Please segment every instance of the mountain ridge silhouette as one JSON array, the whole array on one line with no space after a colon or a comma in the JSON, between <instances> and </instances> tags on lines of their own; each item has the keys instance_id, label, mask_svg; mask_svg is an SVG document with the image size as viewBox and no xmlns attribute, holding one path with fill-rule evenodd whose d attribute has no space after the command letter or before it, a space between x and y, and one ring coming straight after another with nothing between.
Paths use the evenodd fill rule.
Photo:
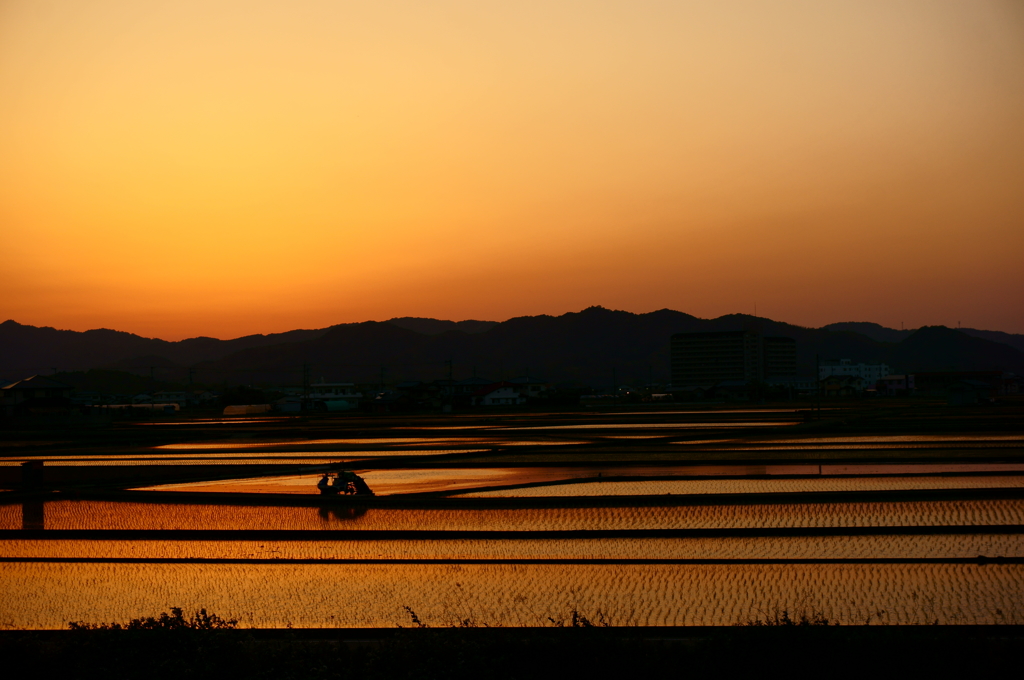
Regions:
<instances>
[{"instance_id":1,"label":"mountain ridge silhouette","mask_svg":"<svg viewBox=\"0 0 1024 680\"><path fill-rule=\"evenodd\" d=\"M0 375L14 379L35 373L112 368L138 373L154 371L158 379L181 380L192 368L196 381L208 384L300 384L305 365L313 379L378 383L382 369L387 384L402 380L431 380L448 377L447 361L452 359L455 380L477 375L498 380L528 373L556 383L604 386L669 381L669 339L674 332L756 330L767 335L784 335L797 339L800 374L813 374L815 357L888 362L894 372L938 370L1005 370L1024 372L1024 352L1015 346L1024 336L988 331L927 327L913 331L897 331L866 322L847 322L814 329L739 313L706 320L669 308L641 314L595 307L559 315L518 316L502 322L441 320L404 317L381 322L369 321L223 340L201 337L172 342L104 328L81 332L23 325L10 321L0 324ZM982 337L978 333L1008 337L1015 345Z\"/></svg>"}]
</instances>

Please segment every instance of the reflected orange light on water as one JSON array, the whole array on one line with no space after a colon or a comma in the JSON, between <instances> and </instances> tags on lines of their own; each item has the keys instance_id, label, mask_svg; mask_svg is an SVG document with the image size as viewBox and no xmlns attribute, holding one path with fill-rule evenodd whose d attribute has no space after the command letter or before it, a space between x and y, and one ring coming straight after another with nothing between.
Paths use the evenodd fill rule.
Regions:
<instances>
[{"instance_id":1,"label":"reflected orange light on water","mask_svg":"<svg viewBox=\"0 0 1024 680\"><path fill-rule=\"evenodd\" d=\"M245 504L221 505L205 503L156 503L68 500L45 503L46 529L219 530L420 530L443 531L483 530L520 531L716 528L754 528L819 527L1024 525L1024 499L997 500L816 503L745 505L479 509L461 508L399 509L346 506L301 507ZM0 505L0 529L20 529L22 525L22 505Z\"/></svg>"},{"instance_id":2,"label":"reflected orange light on water","mask_svg":"<svg viewBox=\"0 0 1024 680\"><path fill-rule=\"evenodd\" d=\"M890 624L1024 624L1024 567L1017 565L912 564L712 565L487 565L147 564L33 563L0 563L0 607L9 625L27 629L64 628L68 620L123 621L144 612L162 612L171 601L188 610L202 607L240 620L244 627L391 627L408 624L407 606L431 625L445 626L472 615L479 625L543 626L549 617L564 618L569 611L601 612L616 626L729 625L758 618L759 611L806 608L846 624L859 624L883 610Z\"/></svg>"}]
</instances>

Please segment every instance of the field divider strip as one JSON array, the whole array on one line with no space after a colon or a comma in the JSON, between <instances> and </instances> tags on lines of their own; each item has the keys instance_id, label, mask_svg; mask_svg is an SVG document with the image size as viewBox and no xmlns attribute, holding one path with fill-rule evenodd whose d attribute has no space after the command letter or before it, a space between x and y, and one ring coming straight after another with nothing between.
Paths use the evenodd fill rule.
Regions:
<instances>
[{"instance_id":1,"label":"field divider strip","mask_svg":"<svg viewBox=\"0 0 1024 680\"><path fill-rule=\"evenodd\" d=\"M291 564L348 565L590 565L762 565L773 564L786 565L847 564L851 565L906 564L1024 565L1024 557L980 556L974 557L895 558L693 558L536 558L504 559L468 558L375 558L323 558L266 558L164 558L72 557L0 557L0 563L77 563L118 564Z\"/></svg>"},{"instance_id":2,"label":"field divider strip","mask_svg":"<svg viewBox=\"0 0 1024 680\"><path fill-rule=\"evenodd\" d=\"M467 494L471 489L453 491L377 496L328 497L312 494L290 494L127 490L115 491L79 491L52 493L11 493L8 502L23 502L27 500L116 500L140 502L193 504L197 503L270 507L275 506L336 508L381 508L456 509L603 507L672 507L679 506L831 503L1013 499L1024 498L1024 487L971 487L958 488L881 490L772 492L642 495L503 497L471 497L451 498L444 494Z\"/></svg>"},{"instance_id":3,"label":"field divider strip","mask_svg":"<svg viewBox=\"0 0 1024 680\"><path fill-rule=\"evenodd\" d=\"M599 539L694 538L818 537L859 536L1024 534L1024 525L925 525L917 526L771 527L751 527L573 530L399 530L318 529L306 530L158 530L50 529L0 530L0 540L97 540L120 541L150 540L207 541L246 541L265 540L288 541L447 540L521 540L568 539L595 540Z\"/></svg>"}]
</instances>

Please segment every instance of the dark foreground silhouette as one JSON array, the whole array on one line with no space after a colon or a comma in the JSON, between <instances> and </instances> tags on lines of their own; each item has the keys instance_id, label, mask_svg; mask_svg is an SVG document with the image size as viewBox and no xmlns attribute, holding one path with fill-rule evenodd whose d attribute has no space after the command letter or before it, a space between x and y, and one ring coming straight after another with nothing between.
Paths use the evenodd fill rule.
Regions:
<instances>
[{"instance_id":1,"label":"dark foreground silhouette","mask_svg":"<svg viewBox=\"0 0 1024 680\"><path fill-rule=\"evenodd\" d=\"M1014 663L1024 649L1024 632L1017 626L988 627L834 626L821 617L775 617L759 625L707 629L610 628L576 611L546 628L488 628L463 619L450 628L429 628L410 611L413 627L387 630L249 630L202 610L189 617L176 608L170 613L120 624L73 624L69 631L0 632L0 647L7 677L112 678L271 678L275 679L360 678L528 678L559 678L728 677L735 673L753 677L782 674L792 677L920 677L929 673L945 678L961 672L967 678Z\"/></svg>"}]
</instances>

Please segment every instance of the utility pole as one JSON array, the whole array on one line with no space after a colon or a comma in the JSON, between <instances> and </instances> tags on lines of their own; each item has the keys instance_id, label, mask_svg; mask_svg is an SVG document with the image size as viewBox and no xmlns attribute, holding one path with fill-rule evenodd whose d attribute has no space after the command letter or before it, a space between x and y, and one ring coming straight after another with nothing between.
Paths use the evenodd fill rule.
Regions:
<instances>
[{"instance_id":1,"label":"utility pole","mask_svg":"<svg viewBox=\"0 0 1024 680\"><path fill-rule=\"evenodd\" d=\"M454 396L453 369L453 361L451 358L444 362L447 366L448 370L448 390L449 398L448 411L451 411L454 405Z\"/></svg>"},{"instance_id":2,"label":"utility pole","mask_svg":"<svg viewBox=\"0 0 1024 680\"><path fill-rule=\"evenodd\" d=\"M384 384L385 366L382 365L380 368L380 384L379 388L382 393L384 390Z\"/></svg>"},{"instance_id":3,"label":"utility pole","mask_svg":"<svg viewBox=\"0 0 1024 680\"><path fill-rule=\"evenodd\" d=\"M820 419L821 395L821 387L820 364L820 355L816 353L816 380L817 388L816 392L817 402L817 409L816 418Z\"/></svg>"},{"instance_id":4,"label":"utility pole","mask_svg":"<svg viewBox=\"0 0 1024 680\"><path fill-rule=\"evenodd\" d=\"M194 383L193 377L195 372L194 368L190 367L188 370L188 376L189 384L191 387Z\"/></svg>"},{"instance_id":5,"label":"utility pole","mask_svg":"<svg viewBox=\"0 0 1024 680\"><path fill-rule=\"evenodd\" d=\"M304 363L302 368L303 372L302 383L304 406L309 397L310 375L310 366L308 363Z\"/></svg>"}]
</instances>

